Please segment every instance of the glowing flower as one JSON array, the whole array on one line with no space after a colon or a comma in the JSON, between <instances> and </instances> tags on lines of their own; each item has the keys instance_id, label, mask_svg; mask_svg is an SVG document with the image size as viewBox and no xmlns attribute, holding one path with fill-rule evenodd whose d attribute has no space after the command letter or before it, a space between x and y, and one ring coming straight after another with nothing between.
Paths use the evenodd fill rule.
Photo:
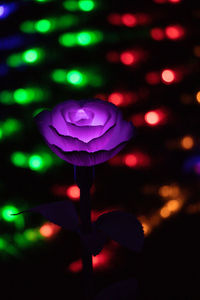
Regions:
<instances>
[{"instance_id":1,"label":"glowing flower","mask_svg":"<svg viewBox=\"0 0 200 300\"><path fill-rule=\"evenodd\" d=\"M133 124L124 120L123 119L121 112L114 104L97 99L90 99L88 100L69 100L61 103L55 106L52 111L43 111L36 116L36 121L40 131L51 150L62 159L76 166L91 166L102 163L106 161L115 155L123 148L133 135Z\"/></svg>"}]
</instances>

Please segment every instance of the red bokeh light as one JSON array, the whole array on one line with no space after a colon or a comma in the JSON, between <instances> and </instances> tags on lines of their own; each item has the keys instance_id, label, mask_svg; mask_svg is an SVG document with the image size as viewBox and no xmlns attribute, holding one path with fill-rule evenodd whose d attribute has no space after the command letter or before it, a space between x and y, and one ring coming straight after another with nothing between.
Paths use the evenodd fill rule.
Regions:
<instances>
[{"instance_id":1,"label":"red bokeh light","mask_svg":"<svg viewBox=\"0 0 200 300\"><path fill-rule=\"evenodd\" d=\"M108 161L110 165L114 166L118 166L122 165L122 159L120 155L117 155L115 156Z\"/></svg>"},{"instance_id":2,"label":"red bokeh light","mask_svg":"<svg viewBox=\"0 0 200 300\"><path fill-rule=\"evenodd\" d=\"M100 270L107 269L109 266L110 265L109 262L112 256L110 250L108 249L103 249L98 255L94 256L92 256L92 262L94 270ZM82 260L80 259L78 260L73 262L68 266L68 270L73 273L77 273L81 271L82 269Z\"/></svg>"},{"instance_id":3,"label":"red bokeh light","mask_svg":"<svg viewBox=\"0 0 200 300\"><path fill-rule=\"evenodd\" d=\"M124 25L128 27L134 27L137 23L137 21L136 16L135 16L132 14L123 14L121 18L121 20Z\"/></svg>"},{"instance_id":4,"label":"red bokeh light","mask_svg":"<svg viewBox=\"0 0 200 300\"><path fill-rule=\"evenodd\" d=\"M165 29L165 33L167 37L168 38L174 40L176 40L182 38L184 35L184 29L179 25L169 25L171 26L167 26Z\"/></svg>"},{"instance_id":5,"label":"red bokeh light","mask_svg":"<svg viewBox=\"0 0 200 300\"><path fill-rule=\"evenodd\" d=\"M142 114L137 114L131 117L131 121L132 121L134 126L138 127L144 125L144 118Z\"/></svg>"},{"instance_id":6,"label":"red bokeh light","mask_svg":"<svg viewBox=\"0 0 200 300\"><path fill-rule=\"evenodd\" d=\"M115 63L119 61L120 58L119 53L118 53L114 51L111 51L107 53L106 58L109 62Z\"/></svg>"},{"instance_id":7,"label":"red bokeh light","mask_svg":"<svg viewBox=\"0 0 200 300\"><path fill-rule=\"evenodd\" d=\"M153 0L155 3L162 4L167 2L167 0Z\"/></svg>"},{"instance_id":8,"label":"red bokeh light","mask_svg":"<svg viewBox=\"0 0 200 300\"><path fill-rule=\"evenodd\" d=\"M133 167L137 165L138 161L137 156L134 154L128 154L124 156L124 161L125 165L129 167Z\"/></svg>"},{"instance_id":9,"label":"red bokeh light","mask_svg":"<svg viewBox=\"0 0 200 300\"><path fill-rule=\"evenodd\" d=\"M56 184L52 186L51 190L54 195L64 197L62 196L66 196L66 186L62 185L58 185Z\"/></svg>"},{"instance_id":10,"label":"red bokeh light","mask_svg":"<svg viewBox=\"0 0 200 300\"><path fill-rule=\"evenodd\" d=\"M113 14L109 14L108 17L108 22L113 25L121 25L121 15L116 13L111 13Z\"/></svg>"},{"instance_id":11,"label":"red bokeh light","mask_svg":"<svg viewBox=\"0 0 200 300\"><path fill-rule=\"evenodd\" d=\"M69 186L66 190L66 194L70 199L74 200L78 200L80 197L80 190L78 186L76 185L71 185L73 186Z\"/></svg>"},{"instance_id":12,"label":"red bokeh light","mask_svg":"<svg viewBox=\"0 0 200 300\"><path fill-rule=\"evenodd\" d=\"M47 237L48 238L53 236L54 235L61 229L60 226L57 225L52 223L45 223L45 224L41 226L39 230L40 234L44 237Z\"/></svg>"},{"instance_id":13,"label":"red bokeh light","mask_svg":"<svg viewBox=\"0 0 200 300\"><path fill-rule=\"evenodd\" d=\"M180 3L182 1L180 0L168 0L169 2L174 3Z\"/></svg>"},{"instance_id":14,"label":"red bokeh light","mask_svg":"<svg viewBox=\"0 0 200 300\"><path fill-rule=\"evenodd\" d=\"M169 69L166 69L162 71L161 76L162 79L164 83L169 84L174 82L175 80L175 75L174 71Z\"/></svg>"},{"instance_id":15,"label":"red bokeh light","mask_svg":"<svg viewBox=\"0 0 200 300\"><path fill-rule=\"evenodd\" d=\"M122 104L124 99L123 94L119 93L113 93L109 95L108 100L110 102L118 106L118 105Z\"/></svg>"},{"instance_id":16,"label":"red bokeh light","mask_svg":"<svg viewBox=\"0 0 200 300\"><path fill-rule=\"evenodd\" d=\"M78 260L73 262L69 265L68 270L73 273L77 273L81 271L82 269L82 260L80 259Z\"/></svg>"},{"instance_id":17,"label":"red bokeh light","mask_svg":"<svg viewBox=\"0 0 200 300\"><path fill-rule=\"evenodd\" d=\"M160 121L160 117L158 112L154 111L150 111L146 113L144 117L145 121L148 125L154 126L158 124Z\"/></svg>"},{"instance_id":18,"label":"red bokeh light","mask_svg":"<svg viewBox=\"0 0 200 300\"><path fill-rule=\"evenodd\" d=\"M132 65L135 61L135 57L133 53L129 51L125 51L127 52L122 52L120 56L120 59L123 64L128 65Z\"/></svg>"},{"instance_id":19,"label":"red bokeh light","mask_svg":"<svg viewBox=\"0 0 200 300\"><path fill-rule=\"evenodd\" d=\"M165 37L165 35L163 29L156 27L158 28L152 28L150 32L151 37L155 40L158 40L159 41L164 39Z\"/></svg>"},{"instance_id":20,"label":"red bokeh light","mask_svg":"<svg viewBox=\"0 0 200 300\"><path fill-rule=\"evenodd\" d=\"M160 76L159 72L150 72L146 74L145 78L147 82L148 83L152 85L155 85L160 83Z\"/></svg>"}]
</instances>

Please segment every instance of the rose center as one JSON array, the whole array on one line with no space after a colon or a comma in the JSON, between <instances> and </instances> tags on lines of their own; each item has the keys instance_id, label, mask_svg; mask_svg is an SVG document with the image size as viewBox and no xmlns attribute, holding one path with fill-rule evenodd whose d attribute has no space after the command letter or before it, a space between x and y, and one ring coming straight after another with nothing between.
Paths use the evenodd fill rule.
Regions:
<instances>
[{"instance_id":1,"label":"rose center","mask_svg":"<svg viewBox=\"0 0 200 300\"><path fill-rule=\"evenodd\" d=\"M82 120L86 120L84 119L88 120L89 118L88 114L84 111L86 110L80 109L76 112L76 113L74 117L74 121L76 122Z\"/></svg>"}]
</instances>

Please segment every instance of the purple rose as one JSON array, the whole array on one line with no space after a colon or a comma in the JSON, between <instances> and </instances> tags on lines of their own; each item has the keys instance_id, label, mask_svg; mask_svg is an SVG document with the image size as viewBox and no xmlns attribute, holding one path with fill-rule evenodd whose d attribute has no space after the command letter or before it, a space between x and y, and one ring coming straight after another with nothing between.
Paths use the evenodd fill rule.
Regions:
<instances>
[{"instance_id":1,"label":"purple rose","mask_svg":"<svg viewBox=\"0 0 200 300\"><path fill-rule=\"evenodd\" d=\"M40 131L51 150L62 159L74 165L81 166L90 166L102 163L106 161L118 153L130 139L133 135L133 124L124 120L123 119L121 112L115 105L98 99L90 99L88 100L69 100L61 103L55 106L52 111L43 111L36 116L36 121Z\"/></svg>"}]
</instances>

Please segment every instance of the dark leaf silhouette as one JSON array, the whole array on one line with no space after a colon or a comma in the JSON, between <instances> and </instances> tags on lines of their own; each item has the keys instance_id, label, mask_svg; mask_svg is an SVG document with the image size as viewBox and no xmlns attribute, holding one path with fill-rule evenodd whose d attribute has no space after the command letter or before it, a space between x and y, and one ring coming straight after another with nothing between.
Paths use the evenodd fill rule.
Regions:
<instances>
[{"instance_id":1,"label":"dark leaf silhouette","mask_svg":"<svg viewBox=\"0 0 200 300\"><path fill-rule=\"evenodd\" d=\"M136 299L137 287L137 280L134 278L130 278L127 280L125 280L115 283L108 287L102 290L95 298L95 300L134 300Z\"/></svg>"},{"instance_id":2,"label":"dark leaf silhouette","mask_svg":"<svg viewBox=\"0 0 200 300\"><path fill-rule=\"evenodd\" d=\"M60 226L68 230L75 231L79 225L79 220L73 203L69 201L65 200L63 201L59 201L51 203L39 205L29 210L29 211L34 212L40 213L42 215L47 219L55 224Z\"/></svg>"},{"instance_id":3,"label":"dark leaf silhouette","mask_svg":"<svg viewBox=\"0 0 200 300\"><path fill-rule=\"evenodd\" d=\"M107 213L103 214L97 219L96 223L97 229L101 231L105 234L110 238L114 240L131 250L138 252L141 250L144 242L144 234L143 229L141 224L137 219L136 217L129 213L124 212L120 211L114 211Z\"/></svg>"},{"instance_id":4,"label":"dark leaf silhouette","mask_svg":"<svg viewBox=\"0 0 200 300\"><path fill-rule=\"evenodd\" d=\"M100 253L104 246L107 240L107 236L102 232L97 230L96 228L96 224L93 223L93 228L91 233L87 234L82 233L82 232L80 229L79 232L78 232L82 241L86 246L89 251L95 256Z\"/></svg>"}]
</instances>

